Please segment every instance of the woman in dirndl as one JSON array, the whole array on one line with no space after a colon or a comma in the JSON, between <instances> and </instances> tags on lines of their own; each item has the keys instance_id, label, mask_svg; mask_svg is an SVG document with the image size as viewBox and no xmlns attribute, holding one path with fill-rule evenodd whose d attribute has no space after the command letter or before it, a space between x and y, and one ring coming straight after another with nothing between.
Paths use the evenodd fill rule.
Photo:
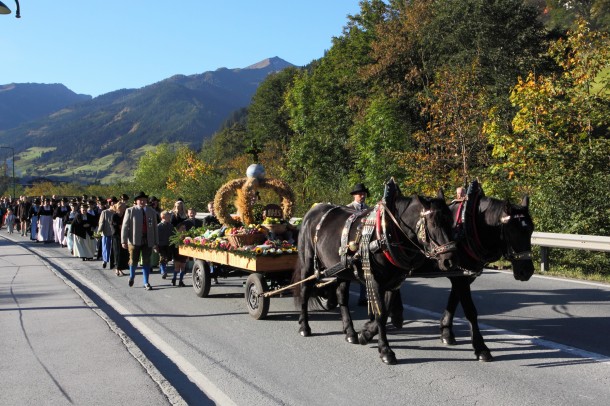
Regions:
<instances>
[{"instance_id":1,"label":"woman in dirndl","mask_svg":"<svg viewBox=\"0 0 610 406\"><path fill-rule=\"evenodd\" d=\"M88 204L81 204L80 213L76 216L72 224L71 230L74 240L73 253L75 257L79 257L84 261L93 260L95 253L95 241L92 237L96 220L95 217L87 213L88 208Z\"/></svg>"},{"instance_id":2,"label":"woman in dirndl","mask_svg":"<svg viewBox=\"0 0 610 406\"><path fill-rule=\"evenodd\" d=\"M73 245L74 240L71 231L72 224L77 215L79 214L78 209L78 205L75 199L70 204L70 211L64 216L63 221L65 230L64 233L64 239L62 245L66 246L72 255L73 252Z\"/></svg>"},{"instance_id":3,"label":"woman in dirndl","mask_svg":"<svg viewBox=\"0 0 610 406\"><path fill-rule=\"evenodd\" d=\"M70 211L68 204L68 199L64 196L59 202L57 206L54 210L53 217L53 228L54 232L55 242L65 247L64 222L64 218Z\"/></svg>"},{"instance_id":4,"label":"woman in dirndl","mask_svg":"<svg viewBox=\"0 0 610 406\"><path fill-rule=\"evenodd\" d=\"M45 198L41 207L40 206L38 223L39 225L38 230L37 241L47 243L53 242L54 238L53 229L53 208L51 205L50 199Z\"/></svg>"},{"instance_id":5,"label":"woman in dirndl","mask_svg":"<svg viewBox=\"0 0 610 406\"><path fill-rule=\"evenodd\" d=\"M124 276L124 271L129 270L129 253L128 249L123 248L121 242L121 233L123 220L127 206L125 202L121 201L113 205L114 211L111 222L113 231L112 238L112 247L111 252L114 257L115 273L118 276Z\"/></svg>"}]
</instances>

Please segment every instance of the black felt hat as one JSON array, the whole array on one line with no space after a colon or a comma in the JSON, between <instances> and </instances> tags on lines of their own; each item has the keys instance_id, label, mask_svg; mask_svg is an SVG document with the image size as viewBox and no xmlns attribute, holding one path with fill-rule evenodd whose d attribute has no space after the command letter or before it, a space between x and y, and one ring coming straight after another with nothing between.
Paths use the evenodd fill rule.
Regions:
<instances>
[{"instance_id":1,"label":"black felt hat","mask_svg":"<svg viewBox=\"0 0 610 406\"><path fill-rule=\"evenodd\" d=\"M134 197L134 201L140 199L148 199L148 195L147 195L142 191L140 191L139 194L138 194Z\"/></svg>"},{"instance_id":2,"label":"black felt hat","mask_svg":"<svg viewBox=\"0 0 610 406\"><path fill-rule=\"evenodd\" d=\"M363 183L358 183L354 186L353 190L349 193L352 195L362 193L366 193L367 195L369 194L369 190L365 187Z\"/></svg>"}]
</instances>

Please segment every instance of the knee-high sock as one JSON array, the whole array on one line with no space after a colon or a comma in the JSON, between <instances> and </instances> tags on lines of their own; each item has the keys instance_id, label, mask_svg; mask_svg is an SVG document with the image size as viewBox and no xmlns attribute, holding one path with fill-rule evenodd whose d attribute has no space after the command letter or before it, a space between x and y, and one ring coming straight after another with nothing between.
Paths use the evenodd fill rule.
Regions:
<instances>
[{"instance_id":1,"label":"knee-high sock","mask_svg":"<svg viewBox=\"0 0 610 406\"><path fill-rule=\"evenodd\" d=\"M129 265L129 274L130 272L129 278L133 280L135 278L135 274L136 266L134 265Z\"/></svg>"},{"instance_id":2,"label":"knee-high sock","mask_svg":"<svg viewBox=\"0 0 610 406\"><path fill-rule=\"evenodd\" d=\"M149 280L150 266L144 266L142 267L143 271L143 281L144 285L145 285L149 283L148 278Z\"/></svg>"}]
</instances>

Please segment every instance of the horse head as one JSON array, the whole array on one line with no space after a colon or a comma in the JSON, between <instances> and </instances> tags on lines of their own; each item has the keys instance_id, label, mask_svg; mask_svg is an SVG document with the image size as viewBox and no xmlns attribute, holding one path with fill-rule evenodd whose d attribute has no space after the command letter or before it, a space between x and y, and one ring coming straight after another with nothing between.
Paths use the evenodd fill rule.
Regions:
<instances>
[{"instance_id":1,"label":"horse head","mask_svg":"<svg viewBox=\"0 0 610 406\"><path fill-rule=\"evenodd\" d=\"M534 229L534 225L529 213L529 198L525 196L520 205L511 204L507 201L504 208L501 219L503 247L503 256L510 261L513 269L514 279L522 281L528 281L534 272L534 267L531 252L531 236Z\"/></svg>"},{"instance_id":2,"label":"horse head","mask_svg":"<svg viewBox=\"0 0 610 406\"><path fill-rule=\"evenodd\" d=\"M458 265L457 256L457 250L456 245L452 238L452 215L445 201L443 191L439 190L438 196L435 198L414 197L417 203L415 210L420 210L415 214L419 217L416 228L417 240L424 247L424 251L426 256L437 261L440 269L445 271L454 269Z\"/></svg>"}]
</instances>

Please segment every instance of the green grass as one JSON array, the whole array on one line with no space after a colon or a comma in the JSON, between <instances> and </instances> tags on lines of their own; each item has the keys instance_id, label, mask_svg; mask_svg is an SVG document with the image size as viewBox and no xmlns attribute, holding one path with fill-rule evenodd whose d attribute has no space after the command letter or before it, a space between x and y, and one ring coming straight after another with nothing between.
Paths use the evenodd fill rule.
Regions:
<instances>
[{"instance_id":1,"label":"green grass","mask_svg":"<svg viewBox=\"0 0 610 406\"><path fill-rule=\"evenodd\" d=\"M133 178L133 168L129 168L124 162L113 167L116 158L123 156L123 153L116 153L93 159L89 162L83 163L72 161L53 162L45 163L36 162L44 152L53 151L55 147L49 148L33 147L17 155L20 158L15 163L21 176L48 176L73 177L79 181L93 181L98 180L102 183L109 184L124 180L129 180ZM135 153L138 157L144 153L145 148L142 148ZM137 158L133 161L127 162L137 162Z\"/></svg>"}]
</instances>

